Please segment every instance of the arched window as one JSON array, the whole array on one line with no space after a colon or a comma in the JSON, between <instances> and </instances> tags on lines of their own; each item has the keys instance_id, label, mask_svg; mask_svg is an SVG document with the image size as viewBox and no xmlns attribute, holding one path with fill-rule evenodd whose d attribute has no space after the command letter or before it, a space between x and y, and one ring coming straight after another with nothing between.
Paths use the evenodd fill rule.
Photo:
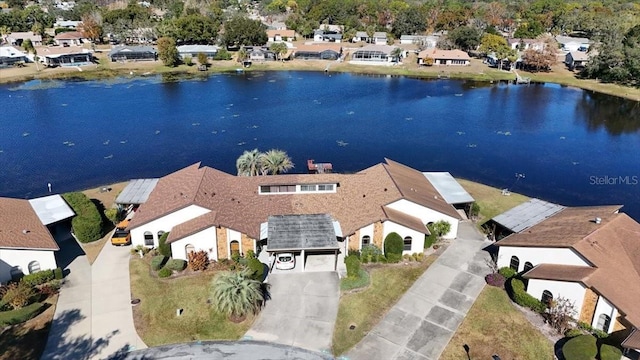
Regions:
<instances>
[{"instance_id":1,"label":"arched window","mask_svg":"<svg viewBox=\"0 0 640 360\"><path fill-rule=\"evenodd\" d=\"M17 281L21 279L24 275L21 267L19 266L14 266L10 271L10 275L12 280L15 281Z\"/></svg>"},{"instance_id":2,"label":"arched window","mask_svg":"<svg viewBox=\"0 0 640 360\"><path fill-rule=\"evenodd\" d=\"M403 241L404 245L403 251L411 251L412 249L412 237L408 236L406 237L405 237Z\"/></svg>"},{"instance_id":3,"label":"arched window","mask_svg":"<svg viewBox=\"0 0 640 360\"><path fill-rule=\"evenodd\" d=\"M371 240L371 239L369 235L366 235L362 237L362 247L363 247L370 244Z\"/></svg>"},{"instance_id":4,"label":"arched window","mask_svg":"<svg viewBox=\"0 0 640 360\"><path fill-rule=\"evenodd\" d=\"M542 294L541 302L549 307L549 305L550 307L553 300L553 295L550 291L546 290L544 290Z\"/></svg>"},{"instance_id":5,"label":"arched window","mask_svg":"<svg viewBox=\"0 0 640 360\"><path fill-rule=\"evenodd\" d=\"M40 271L40 265L38 261L33 261L28 264L28 269L30 274Z\"/></svg>"},{"instance_id":6,"label":"arched window","mask_svg":"<svg viewBox=\"0 0 640 360\"><path fill-rule=\"evenodd\" d=\"M152 233L148 231L147 230L144 234L144 245L149 246L153 246L154 244L154 238Z\"/></svg>"},{"instance_id":7,"label":"arched window","mask_svg":"<svg viewBox=\"0 0 640 360\"><path fill-rule=\"evenodd\" d=\"M611 321L611 317L605 314L601 314L598 318L596 328L603 331L608 332Z\"/></svg>"},{"instance_id":8,"label":"arched window","mask_svg":"<svg viewBox=\"0 0 640 360\"><path fill-rule=\"evenodd\" d=\"M511 259L510 264L510 268L511 268L517 272L518 272L519 268L519 258L516 256L512 256Z\"/></svg>"},{"instance_id":9,"label":"arched window","mask_svg":"<svg viewBox=\"0 0 640 360\"><path fill-rule=\"evenodd\" d=\"M239 241L235 240L233 241L231 241L230 246L231 254L240 254L240 246Z\"/></svg>"},{"instance_id":10,"label":"arched window","mask_svg":"<svg viewBox=\"0 0 640 360\"><path fill-rule=\"evenodd\" d=\"M157 234L159 240L161 238L164 233L165 235L165 231L160 230Z\"/></svg>"},{"instance_id":11,"label":"arched window","mask_svg":"<svg viewBox=\"0 0 640 360\"><path fill-rule=\"evenodd\" d=\"M526 272L532 269L533 267L532 263L529 262L525 262L523 272Z\"/></svg>"},{"instance_id":12,"label":"arched window","mask_svg":"<svg viewBox=\"0 0 640 360\"><path fill-rule=\"evenodd\" d=\"M187 244L185 247L185 253L187 254L187 258L188 256L191 252L195 252L195 247L191 244Z\"/></svg>"}]
</instances>

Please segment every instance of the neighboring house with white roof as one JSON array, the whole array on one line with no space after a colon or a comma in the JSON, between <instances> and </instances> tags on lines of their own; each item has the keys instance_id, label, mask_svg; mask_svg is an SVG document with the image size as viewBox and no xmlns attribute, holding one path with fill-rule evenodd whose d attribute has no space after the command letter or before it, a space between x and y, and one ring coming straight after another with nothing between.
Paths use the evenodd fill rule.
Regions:
<instances>
[{"instance_id":1,"label":"neighboring house with white roof","mask_svg":"<svg viewBox=\"0 0 640 360\"><path fill-rule=\"evenodd\" d=\"M351 40L354 42L364 42L373 44L378 45L386 45L388 40L387 32L374 32L370 38L366 32L362 31L357 31L355 37Z\"/></svg>"},{"instance_id":2,"label":"neighboring house with white roof","mask_svg":"<svg viewBox=\"0 0 640 360\"><path fill-rule=\"evenodd\" d=\"M587 38L583 38L564 36L559 35L555 37L556 41L560 44L562 50L566 52L582 51L586 51L589 49L591 41Z\"/></svg>"},{"instance_id":3,"label":"neighboring house with white roof","mask_svg":"<svg viewBox=\"0 0 640 360\"><path fill-rule=\"evenodd\" d=\"M7 67L20 62L27 62L28 59L27 54L11 46L0 46L0 68Z\"/></svg>"},{"instance_id":4,"label":"neighboring house with white roof","mask_svg":"<svg viewBox=\"0 0 640 360\"><path fill-rule=\"evenodd\" d=\"M77 29L82 23L82 21L64 20L58 20L54 23L53 27L56 28Z\"/></svg>"},{"instance_id":5,"label":"neighboring house with white roof","mask_svg":"<svg viewBox=\"0 0 640 360\"><path fill-rule=\"evenodd\" d=\"M314 31L314 41L317 42L333 42L340 43L342 40L343 35L339 32L319 29Z\"/></svg>"},{"instance_id":6,"label":"neighboring house with white roof","mask_svg":"<svg viewBox=\"0 0 640 360\"><path fill-rule=\"evenodd\" d=\"M25 274L30 274L41 270L54 269L58 267L54 253L60 249L52 234L58 231L57 225L75 215L71 209L59 194L45 197L29 200L6 198L0 198L0 283L5 283L10 280L18 278Z\"/></svg>"},{"instance_id":7,"label":"neighboring house with white roof","mask_svg":"<svg viewBox=\"0 0 640 360\"><path fill-rule=\"evenodd\" d=\"M189 57L196 59L199 53L203 53L209 58L214 58L219 51L219 47L214 45L181 45L176 47L179 54L182 59Z\"/></svg>"},{"instance_id":8,"label":"neighboring house with white roof","mask_svg":"<svg viewBox=\"0 0 640 360\"><path fill-rule=\"evenodd\" d=\"M498 267L510 267L521 274L526 280L526 292L544 302L563 297L575 304L576 319L608 333L618 332L622 335L627 335L640 326L640 308L637 304L640 294L640 225L626 214L618 212L621 206L566 207L534 200L518 206L493 219L498 224L512 233L496 243L499 248ZM626 346L632 349L639 349L630 345L634 338Z\"/></svg>"},{"instance_id":9,"label":"neighboring house with white roof","mask_svg":"<svg viewBox=\"0 0 640 360\"><path fill-rule=\"evenodd\" d=\"M567 67L571 70L579 69L583 69L586 65L590 58L589 53L581 51L571 51L566 54L565 59L565 63Z\"/></svg>"},{"instance_id":10,"label":"neighboring house with white roof","mask_svg":"<svg viewBox=\"0 0 640 360\"><path fill-rule=\"evenodd\" d=\"M93 64L93 55L91 50L76 46L53 46L51 47L43 47L37 48L37 54L39 61L50 67L55 67L60 66L64 67L69 66L85 66ZM34 59L34 54L29 54L30 59Z\"/></svg>"},{"instance_id":11,"label":"neighboring house with white roof","mask_svg":"<svg viewBox=\"0 0 640 360\"><path fill-rule=\"evenodd\" d=\"M541 51L544 49L544 42L536 39L511 38L508 38L507 41L512 50L518 50L522 51L530 49Z\"/></svg>"},{"instance_id":12,"label":"neighboring house with white roof","mask_svg":"<svg viewBox=\"0 0 640 360\"><path fill-rule=\"evenodd\" d=\"M400 60L399 56L394 55L396 47L389 45L367 45L357 50L352 53L350 63L358 65L382 65L387 66L396 65Z\"/></svg>"},{"instance_id":13,"label":"neighboring house with white roof","mask_svg":"<svg viewBox=\"0 0 640 360\"><path fill-rule=\"evenodd\" d=\"M405 45L414 44L426 48L435 48L439 39L439 36L427 35L401 35L400 44Z\"/></svg>"},{"instance_id":14,"label":"neighboring house with white roof","mask_svg":"<svg viewBox=\"0 0 640 360\"><path fill-rule=\"evenodd\" d=\"M274 216L292 216L326 214L333 224L333 228L340 244L340 252L344 254L350 249L358 250L369 243L384 249L384 238L391 232L397 232L404 240L404 254L423 252L424 238L429 233L426 224L443 220L451 223L451 231L443 236L451 239L457 237L458 225L463 218L454 206L449 204L424 173L387 159L385 163L378 164L354 174L296 174L244 177L231 175L209 167L203 167L198 163L168 175L160 179L147 200L137 211L129 226L133 246L157 247L160 235L170 231L168 239L174 258L185 259L190 251L205 250L213 260L229 258L233 252L245 253L249 250L257 252L269 245L270 218ZM331 248L328 254L333 255L335 250Z\"/></svg>"}]
</instances>

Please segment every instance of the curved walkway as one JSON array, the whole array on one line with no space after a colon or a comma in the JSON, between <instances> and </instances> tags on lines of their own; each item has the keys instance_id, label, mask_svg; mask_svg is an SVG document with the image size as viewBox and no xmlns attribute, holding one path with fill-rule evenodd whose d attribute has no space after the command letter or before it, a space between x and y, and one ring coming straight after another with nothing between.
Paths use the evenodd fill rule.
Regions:
<instances>
[{"instance_id":1,"label":"curved walkway","mask_svg":"<svg viewBox=\"0 0 640 360\"><path fill-rule=\"evenodd\" d=\"M346 354L346 358L353 360L386 359L390 360L395 359L433 360L438 359L484 286L484 275L489 272L484 260L489 257L482 249L491 243L477 231L473 223L465 222L460 224L458 236L452 243L425 272L373 330L350 351Z\"/></svg>"},{"instance_id":2,"label":"curved walkway","mask_svg":"<svg viewBox=\"0 0 640 360\"><path fill-rule=\"evenodd\" d=\"M60 244L61 249L57 257L58 263L66 273L64 284L61 289L46 347L41 358L42 360L91 359L119 358L132 349L147 348L138 335L133 324L130 289L129 270L130 247L114 247L106 243L94 264L90 265L83 251L73 238Z\"/></svg>"}]
</instances>

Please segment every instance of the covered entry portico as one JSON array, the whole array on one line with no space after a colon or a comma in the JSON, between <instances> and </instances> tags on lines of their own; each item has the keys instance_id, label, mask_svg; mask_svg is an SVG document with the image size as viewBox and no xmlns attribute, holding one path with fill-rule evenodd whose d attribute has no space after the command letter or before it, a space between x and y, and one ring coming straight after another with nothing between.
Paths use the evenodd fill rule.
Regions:
<instances>
[{"instance_id":1,"label":"covered entry portico","mask_svg":"<svg viewBox=\"0 0 640 360\"><path fill-rule=\"evenodd\" d=\"M337 271L338 257L340 250L340 246L337 240L335 226L340 226L327 214L307 214L305 215L283 215L269 216L268 223L263 225L262 237L267 239L267 251L272 259L268 265L273 269L275 262L275 256L280 253L293 253L296 258L296 271Z\"/></svg>"}]
</instances>

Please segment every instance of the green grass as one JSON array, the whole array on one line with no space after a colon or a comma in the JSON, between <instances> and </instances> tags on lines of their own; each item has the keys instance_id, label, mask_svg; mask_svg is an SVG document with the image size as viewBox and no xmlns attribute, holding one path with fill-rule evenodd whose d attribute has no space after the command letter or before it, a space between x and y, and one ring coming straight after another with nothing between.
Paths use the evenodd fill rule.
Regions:
<instances>
[{"instance_id":1,"label":"green grass","mask_svg":"<svg viewBox=\"0 0 640 360\"><path fill-rule=\"evenodd\" d=\"M361 268L359 272L358 277L354 278L346 277L341 279L340 286L341 290L346 291L364 287L370 284L370 277L367 271Z\"/></svg>"},{"instance_id":2,"label":"green grass","mask_svg":"<svg viewBox=\"0 0 640 360\"><path fill-rule=\"evenodd\" d=\"M388 311L423 273L435 259L435 256L429 256L423 262L410 265L383 265L370 270L371 286L362 292L343 294L340 299L338 314L333 336L333 354L339 355L347 351L360 341L382 318ZM351 324L357 325L355 330L348 329Z\"/></svg>"},{"instance_id":3,"label":"green grass","mask_svg":"<svg viewBox=\"0 0 640 360\"><path fill-rule=\"evenodd\" d=\"M4 326L22 323L36 316L42 312L47 307L44 303L37 302L26 306L20 309L0 312L0 326Z\"/></svg>"},{"instance_id":4,"label":"green grass","mask_svg":"<svg viewBox=\"0 0 640 360\"><path fill-rule=\"evenodd\" d=\"M502 195L501 191L502 190L478 183L463 179L456 179L461 185L476 201L480 207L480 218L477 224L481 224L501 213L529 200L529 198L523 195L515 193L511 193L511 195L507 196Z\"/></svg>"},{"instance_id":5,"label":"green grass","mask_svg":"<svg viewBox=\"0 0 640 360\"><path fill-rule=\"evenodd\" d=\"M178 278L164 280L153 278L150 274L148 259L142 259L136 258L131 261L130 268L132 297L141 299L141 303L134 308L134 319L136 328L143 341L149 346L192 341L197 340L236 340L243 336L253 322L253 317L248 317L244 322L237 324L230 322L226 316L212 309L207 302L209 295L210 285L215 272L209 272ZM183 315L179 317L175 315L178 308L184 309Z\"/></svg>"},{"instance_id":6,"label":"green grass","mask_svg":"<svg viewBox=\"0 0 640 360\"><path fill-rule=\"evenodd\" d=\"M442 360L453 360L468 359L463 347L466 343L470 347L470 359L491 359L492 354L497 354L503 359L534 360L542 360L553 359L553 344L533 326L519 310L514 307L504 290L494 287L486 286L477 299L440 358Z\"/></svg>"}]
</instances>

